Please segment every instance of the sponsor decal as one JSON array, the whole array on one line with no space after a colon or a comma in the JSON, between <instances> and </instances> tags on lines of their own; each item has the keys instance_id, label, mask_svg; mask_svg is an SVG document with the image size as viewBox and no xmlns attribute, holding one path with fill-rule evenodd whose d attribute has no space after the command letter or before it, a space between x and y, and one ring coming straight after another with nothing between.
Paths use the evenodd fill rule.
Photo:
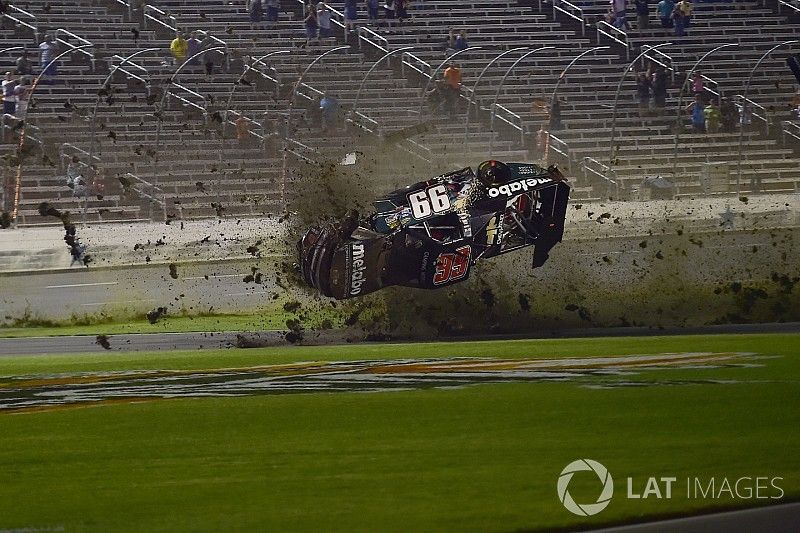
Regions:
<instances>
[{"instance_id":1,"label":"sponsor decal","mask_svg":"<svg viewBox=\"0 0 800 533\"><path fill-rule=\"evenodd\" d=\"M528 191L528 190L537 186L553 182L552 178L528 178L530 179L520 180L502 185L498 187L493 187L488 190L488 194L492 199L502 195L505 196L512 196L518 193Z\"/></svg>"},{"instance_id":2,"label":"sponsor decal","mask_svg":"<svg viewBox=\"0 0 800 533\"><path fill-rule=\"evenodd\" d=\"M463 229L463 235L468 238L472 236L472 231L469 214L465 212L458 212L457 215L462 225Z\"/></svg>"},{"instance_id":3,"label":"sponsor decal","mask_svg":"<svg viewBox=\"0 0 800 533\"><path fill-rule=\"evenodd\" d=\"M359 295L362 289L363 283L365 282L364 273L366 267L364 259L365 255L364 243L353 243L351 247L352 248L351 265L351 283L350 294L353 296Z\"/></svg>"},{"instance_id":4,"label":"sponsor decal","mask_svg":"<svg viewBox=\"0 0 800 533\"><path fill-rule=\"evenodd\" d=\"M471 255L471 248L469 245L460 247L453 253L443 253L438 256L433 281L434 285L439 285L458 280L466 276L469 269L469 262Z\"/></svg>"},{"instance_id":5,"label":"sponsor decal","mask_svg":"<svg viewBox=\"0 0 800 533\"><path fill-rule=\"evenodd\" d=\"M498 214L488 221L486 232L486 241L488 245L491 245L499 243L502 232L502 216Z\"/></svg>"}]
</instances>

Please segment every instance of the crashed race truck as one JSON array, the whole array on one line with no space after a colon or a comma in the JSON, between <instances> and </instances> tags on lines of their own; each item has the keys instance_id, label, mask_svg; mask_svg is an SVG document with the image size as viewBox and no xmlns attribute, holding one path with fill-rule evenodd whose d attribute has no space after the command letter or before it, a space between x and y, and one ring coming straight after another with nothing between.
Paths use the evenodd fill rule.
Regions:
<instances>
[{"instance_id":1,"label":"crashed race truck","mask_svg":"<svg viewBox=\"0 0 800 533\"><path fill-rule=\"evenodd\" d=\"M392 192L374 202L375 213L365 218L352 211L340 222L317 225L307 230L298 243L299 267L305 282L327 296L341 300L361 296L392 285L429 289L443 287L466 280L473 265L479 260L533 246L532 268L544 265L550 251L562 238L570 188L561 172L554 166L546 168L526 163L505 163L491 160L480 163L476 173L469 167L442 175Z\"/></svg>"}]
</instances>

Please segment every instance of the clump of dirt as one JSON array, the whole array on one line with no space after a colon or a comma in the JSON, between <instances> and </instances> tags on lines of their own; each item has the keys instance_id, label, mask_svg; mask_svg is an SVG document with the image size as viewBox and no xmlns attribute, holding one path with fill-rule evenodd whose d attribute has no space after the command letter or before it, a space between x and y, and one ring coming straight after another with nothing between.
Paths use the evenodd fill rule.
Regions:
<instances>
[{"instance_id":1,"label":"clump of dirt","mask_svg":"<svg viewBox=\"0 0 800 533\"><path fill-rule=\"evenodd\" d=\"M167 307L159 307L153 310L152 310L146 314L146 318L150 324L155 324L162 318L167 314Z\"/></svg>"},{"instance_id":2,"label":"clump of dirt","mask_svg":"<svg viewBox=\"0 0 800 533\"><path fill-rule=\"evenodd\" d=\"M107 350L111 350L111 345L109 341L110 337L106 335L102 334L96 336L96 344L100 345L102 347Z\"/></svg>"}]
</instances>

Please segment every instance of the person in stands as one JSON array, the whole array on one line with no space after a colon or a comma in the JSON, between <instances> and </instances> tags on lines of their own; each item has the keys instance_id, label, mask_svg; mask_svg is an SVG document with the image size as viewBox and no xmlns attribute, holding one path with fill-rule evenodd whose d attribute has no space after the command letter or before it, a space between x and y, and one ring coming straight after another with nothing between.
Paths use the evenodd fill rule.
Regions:
<instances>
[{"instance_id":1,"label":"person in stands","mask_svg":"<svg viewBox=\"0 0 800 533\"><path fill-rule=\"evenodd\" d=\"M675 5L674 0L660 0L657 5L657 12L660 19L663 28L669 28L673 27L672 15Z\"/></svg>"},{"instance_id":2,"label":"person in stands","mask_svg":"<svg viewBox=\"0 0 800 533\"><path fill-rule=\"evenodd\" d=\"M15 117L21 120L24 120L26 116L31 89L31 80L27 77L23 77L14 89L14 93L16 101Z\"/></svg>"},{"instance_id":3,"label":"person in stands","mask_svg":"<svg viewBox=\"0 0 800 533\"><path fill-rule=\"evenodd\" d=\"M650 9L649 0L635 0L635 5L637 17L637 29L641 31L649 28L649 11Z\"/></svg>"},{"instance_id":4,"label":"person in stands","mask_svg":"<svg viewBox=\"0 0 800 533\"><path fill-rule=\"evenodd\" d=\"M706 133L716 133L720 130L721 116L720 108L716 103L716 101L712 99L710 103L704 109Z\"/></svg>"},{"instance_id":5,"label":"person in stands","mask_svg":"<svg viewBox=\"0 0 800 533\"><path fill-rule=\"evenodd\" d=\"M23 49L22 55L16 60L15 67L15 74L22 76L28 75L32 75L32 67L29 58L27 49Z\"/></svg>"},{"instance_id":6,"label":"person in stands","mask_svg":"<svg viewBox=\"0 0 800 533\"><path fill-rule=\"evenodd\" d=\"M58 46L52 35L48 34L43 42L39 45L40 51L40 64L42 71L42 75L46 78L51 78L51 79L57 75L57 67L55 62L53 62L58 53Z\"/></svg>"},{"instance_id":7,"label":"person in stands","mask_svg":"<svg viewBox=\"0 0 800 533\"><path fill-rule=\"evenodd\" d=\"M378 22L379 14L379 0L367 0L367 4L368 14L370 22L374 24Z\"/></svg>"},{"instance_id":8,"label":"person in stands","mask_svg":"<svg viewBox=\"0 0 800 533\"><path fill-rule=\"evenodd\" d=\"M705 106L702 95L697 95L694 102L690 103L685 109L691 113L691 121L695 131L701 133L705 132Z\"/></svg>"},{"instance_id":9,"label":"person in stands","mask_svg":"<svg viewBox=\"0 0 800 533\"><path fill-rule=\"evenodd\" d=\"M263 17L263 7L262 0L247 0L247 7L251 29L257 29L260 27Z\"/></svg>"},{"instance_id":10,"label":"person in stands","mask_svg":"<svg viewBox=\"0 0 800 533\"><path fill-rule=\"evenodd\" d=\"M685 16L683 12L678 5L674 6L671 16L675 31L675 36L682 37L686 35L685 26Z\"/></svg>"},{"instance_id":11,"label":"person in stands","mask_svg":"<svg viewBox=\"0 0 800 533\"><path fill-rule=\"evenodd\" d=\"M187 58L191 58L190 65L199 65L199 59L197 58L191 59L194 56L200 51L202 47L202 42L197 38L198 32L194 31L190 33L190 37L187 41Z\"/></svg>"},{"instance_id":12,"label":"person in stands","mask_svg":"<svg viewBox=\"0 0 800 533\"><path fill-rule=\"evenodd\" d=\"M455 39L454 45L455 51L466 50L469 46L466 35L466 33L463 29Z\"/></svg>"},{"instance_id":13,"label":"person in stands","mask_svg":"<svg viewBox=\"0 0 800 533\"><path fill-rule=\"evenodd\" d=\"M693 15L693 6L690 0L680 0L677 5L678 5L682 12L684 17L684 28L689 28L691 24L691 20Z\"/></svg>"},{"instance_id":14,"label":"person in stands","mask_svg":"<svg viewBox=\"0 0 800 533\"><path fill-rule=\"evenodd\" d=\"M651 81L648 77L646 72L640 72L637 77L637 98L640 117L645 117L649 112L651 92Z\"/></svg>"},{"instance_id":15,"label":"person in stands","mask_svg":"<svg viewBox=\"0 0 800 533\"><path fill-rule=\"evenodd\" d=\"M14 92L17 82L13 77L12 73L10 71L5 73L5 76L2 82L3 113L14 116L16 108L16 97Z\"/></svg>"},{"instance_id":16,"label":"person in stands","mask_svg":"<svg viewBox=\"0 0 800 533\"><path fill-rule=\"evenodd\" d=\"M313 4L307 2L305 9L304 24L306 36L306 46L310 45L312 40L318 41L318 18L317 11Z\"/></svg>"},{"instance_id":17,"label":"person in stands","mask_svg":"<svg viewBox=\"0 0 800 533\"><path fill-rule=\"evenodd\" d=\"M667 77L663 67L659 67L652 73L651 83L654 106L657 114L661 114L666 106L667 90Z\"/></svg>"},{"instance_id":18,"label":"person in stands","mask_svg":"<svg viewBox=\"0 0 800 533\"><path fill-rule=\"evenodd\" d=\"M355 31L356 23L358 15L358 11L357 4L356 0L345 0L344 5L344 10L345 28L347 32L351 32Z\"/></svg>"},{"instance_id":19,"label":"person in stands","mask_svg":"<svg viewBox=\"0 0 800 533\"><path fill-rule=\"evenodd\" d=\"M333 34L331 26L331 10L325 2L324 0L320 0L317 5L317 17L319 25L319 35L320 39L327 39L333 37Z\"/></svg>"},{"instance_id":20,"label":"person in stands","mask_svg":"<svg viewBox=\"0 0 800 533\"><path fill-rule=\"evenodd\" d=\"M278 22L279 16L279 9L278 0L262 0L262 10L264 11L266 20L271 23L275 23Z\"/></svg>"},{"instance_id":21,"label":"person in stands","mask_svg":"<svg viewBox=\"0 0 800 533\"><path fill-rule=\"evenodd\" d=\"M692 93L695 95L699 94L703 94L704 90L704 81L702 73L699 70L694 73L692 77L691 84Z\"/></svg>"},{"instance_id":22,"label":"person in stands","mask_svg":"<svg viewBox=\"0 0 800 533\"><path fill-rule=\"evenodd\" d=\"M170 47L170 51L173 57L173 62L176 67L182 65L186 58L188 51L188 42L183 36L182 32L177 31L175 37L171 42Z\"/></svg>"},{"instance_id":23,"label":"person in stands","mask_svg":"<svg viewBox=\"0 0 800 533\"><path fill-rule=\"evenodd\" d=\"M443 77L447 85L447 89L445 104L449 114L452 116L456 113L456 104L461 93L461 88L462 76L460 68L454 63L450 62L447 69L443 72Z\"/></svg>"}]
</instances>

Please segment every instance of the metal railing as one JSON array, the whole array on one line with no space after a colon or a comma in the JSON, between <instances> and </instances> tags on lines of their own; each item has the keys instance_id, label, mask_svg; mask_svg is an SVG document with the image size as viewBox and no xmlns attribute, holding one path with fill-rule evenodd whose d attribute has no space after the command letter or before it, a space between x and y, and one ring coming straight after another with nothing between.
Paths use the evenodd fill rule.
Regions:
<instances>
[{"instance_id":1,"label":"metal railing","mask_svg":"<svg viewBox=\"0 0 800 533\"><path fill-rule=\"evenodd\" d=\"M612 193L619 197L620 189L620 183L615 170L591 157L584 157L581 162L581 170L584 180L591 183L593 191L601 196L610 196Z\"/></svg>"},{"instance_id":2,"label":"metal railing","mask_svg":"<svg viewBox=\"0 0 800 533\"><path fill-rule=\"evenodd\" d=\"M717 81L702 74L701 73L701 77L703 81L703 90L708 92L712 94L719 101L722 92L720 88L720 85ZM713 89L708 86L713 86Z\"/></svg>"},{"instance_id":3,"label":"metal railing","mask_svg":"<svg viewBox=\"0 0 800 533\"><path fill-rule=\"evenodd\" d=\"M549 140L549 150L557 154L565 160L568 167L571 167L573 162L572 157L568 143L552 134L548 132Z\"/></svg>"},{"instance_id":4,"label":"metal railing","mask_svg":"<svg viewBox=\"0 0 800 533\"><path fill-rule=\"evenodd\" d=\"M74 155L79 154L84 157L91 160L91 164L98 163L102 163L102 161L97 155L91 155L91 158L89 152L78 147L70 143L62 143L59 147L58 151L60 167L63 171L66 167L65 162L66 159L71 159Z\"/></svg>"},{"instance_id":5,"label":"metal railing","mask_svg":"<svg viewBox=\"0 0 800 533\"><path fill-rule=\"evenodd\" d=\"M518 131L520 135L521 142L524 146L525 139L524 138L524 123L522 117L500 104L495 104L495 118L504 122L514 129Z\"/></svg>"},{"instance_id":6,"label":"metal railing","mask_svg":"<svg viewBox=\"0 0 800 533\"><path fill-rule=\"evenodd\" d=\"M782 6L788 8L796 13L800 13L800 1L796 0L778 0L778 13L780 14Z\"/></svg>"},{"instance_id":7,"label":"metal railing","mask_svg":"<svg viewBox=\"0 0 800 533\"><path fill-rule=\"evenodd\" d=\"M407 67L417 72L424 77L430 78L434 70L430 64L409 52L403 52L401 55L401 71L404 76L405 74L405 68Z\"/></svg>"},{"instance_id":8,"label":"metal railing","mask_svg":"<svg viewBox=\"0 0 800 533\"><path fill-rule=\"evenodd\" d=\"M573 19L579 22L581 26L581 35L585 37L585 28L586 24L583 10L566 0L553 0L553 18L556 18L557 12L561 12L568 17Z\"/></svg>"},{"instance_id":9,"label":"metal railing","mask_svg":"<svg viewBox=\"0 0 800 533\"><path fill-rule=\"evenodd\" d=\"M645 64L644 66L645 59L660 66L670 73L671 79L674 85L677 69L674 65L674 61L672 57L658 49L644 43L641 48L647 51L642 58L642 69L644 70Z\"/></svg>"},{"instance_id":10,"label":"metal railing","mask_svg":"<svg viewBox=\"0 0 800 533\"><path fill-rule=\"evenodd\" d=\"M158 25L174 33L178 31L178 25L176 17L152 5L147 4L143 6L143 27L147 29L149 21Z\"/></svg>"},{"instance_id":11,"label":"metal railing","mask_svg":"<svg viewBox=\"0 0 800 533\"><path fill-rule=\"evenodd\" d=\"M172 97L189 107L193 107L202 112L205 121L208 117L207 106L208 102L206 97L199 93L190 89L183 85L173 82L172 86L167 91L167 96ZM173 87L184 91L188 94L202 100L203 104L202 106L190 100L183 96L177 94L172 91Z\"/></svg>"},{"instance_id":12,"label":"metal railing","mask_svg":"<svg viewBox=\"0 0 800 533\"><path fill-rule=\"evenodd\" d=\"M236 127L239 118L243 118L248 124L248 134L258 139L262 143L270 136L277 135L273 132L268 134L264 129L264 124L247 117L236 111L228 109L227 112L228 117L233 116L238 118L234 119L228 118L227 123ZM253 125L257 129L261 130L260 134L254 131Z\"/></svg>"},{"instance_id":13,"label":"metal railing","mask_svg":"<svg viewBox=\"0 0 800 533\"><path fill-rule=\"evenodd\" d=\"M787 137L791 137L796 141L800 141L800 124L790 121L781 121L781 132L782 144L785 146L787 143Z\"/></svg>"},{"instance_id":14,"label":"metal railing","mask_svg":"<svg viewBox=\"0 0 800 533\"><path fill-rule=\"evenodd\" d=\"M20 26L28 29L33 32L36 43L39 43L39 35L38 24L36 16L31 13L13 5L8 5L6 13L3 14L3 17L8 19Z\"/></svg>"},{"instance_id":15,"label":"metal railing","mask_svg":"<svg viewBox=\"0 0 800 533\"><path fill-rule=\"evenodd\" d=\"M319 154L319 151L299 141L287 137L286 141L287 143L287 151L304 161L308 163L317 164L319 163L311 156L315 156ZM310 156L305 154L312 154Z\"/></svg>"},{"instance_id":16,"label":"metal railing","mask_svg":"<svg viewBox=\"0 0 800 533\"><path fill-rule=\"evenodd\" d=\"M90 60L92 72L96 70L95 48L92 42L69 31L62 28L55 29L54 37L56 41L75 51L87 56ZM77 41L81 46L79 47L60 37L62 34ZM86 49L91 47L91 52Z\"/></svg>"},{"instance_id":17,"label":"metal railing","mask_svg":"<svg viewBox=\"0 0 800 533\"><path fill-rule=\"evenodd\" d=\"M129 20L132 19L133 15L133 9L132 2L129 0L114 0L116 3L121 5L126 8L128 15Z\"/></svg>"},{"instance_id":18,"label":"metal railing","mask_svg":"<svg viewBox=\"0 0 800 533\"><path fill-rule=\"evenodd\" d=\"M742 94L738 94L733 96L734 103L739 111L740 121L740 125L743 127L748 125L743 119L745 107L750 110L749 116L751 117L751 120L757 120L764 123L764 134L769 134L770 125L769 116L767 109L761 105L748 98L746 100Z\"/></svg>"},{"instance_id":19,"label":"metal railing","mask_svg":"<svg viewBox=\"0 0 800 533\"><path fill-rule=\"evenodd\" d=\"M626 52L626 59L630 61L630 46L627 34L622 30L612 25L605 21L597 21L596 26L598 43L600 40L600 36L603 35L623 46Z\"/></svg>"},{"instance_id":20,"label":"metal railing","mask_svg":"<svg viewBox=\"0 0 800 533\"><path fill-rule=\"evenodd\" d=\"M389 41L385 38L366 26L359 26L357 29L359 48L360 50L362 47L362 41L373 46L384 53L389 51Z\"/></svg>"},{"instance_id":21,"label":"metal railing","mask_svg":"<svg viewBox=\"0 0 800 533\"><path fill-rule=\"evenodd\" d=\"M155 204L161 207L165 221L167 220L166 199L166 194L164 190L153 184L129 172L123 176L135 184L129 188L133 191L140 197L147 200L152 204ZM182 219L182 210L178 207L181 212Z\"/></svg>"},{"instance_id":22,"label":"metal railing","mask_svg":"<svg viewBox=\"0 0 800 533\"><path fill-rule=\"evenodd\" d=\"M147 69L140 65L132 61L127 61L125 64L140 72L143 72L148 76L148 80L138 75L133 73L125 67L119 66L116 71L125 74L127 78L136 80L145 85L146 93L150 94L151 85L149 79L149 73ZM112 69L115 60L124 61L123 57L115 54L109 58L108 65L109 70Z\"/></svg>"},{"instance_id":23,"label":"metal railing","mask_svg":"<svg viewBox=\"0 0 800 533\"><path fill-rule=\"evenodd\" d=\"M356 111L352 114L358 119L353 119L350 115L345 119L347 123L349 123L369 133L379 136L380 134L380 126L377 121L358 111Z\"/></svg>"},{"instance_id":24,"label":"metal railing","mask_svg":"<svg viewBox=\"0 0 800 533\"><path fill-rule=\"evenodd\" d=\"M211 42L213 46L220 46L224 48L224 51L216 50L214 51L224 56L225 60L225 66L226 72L230 72L230 65L231 57L230 50L227 43L221 39L210 34L204 30L195 30L195 34L196 33L203 36L203 41L207 40ZM206 42L203 42L203 46L205 46Z\"/></svg>"},{"instance_id":25,"label":"metal railing","mask_svg":"<svg viewBox=\"0 0 800 533\"><path fill-rule=\"evenodd\" d=\"M331 22L343 29L346 27L344 14L340 11L328 5L328 8L331 12ZM306 4L306 0L297 0L297 2L301 7L304 11Z\"/></svg>"}]
</instances>

